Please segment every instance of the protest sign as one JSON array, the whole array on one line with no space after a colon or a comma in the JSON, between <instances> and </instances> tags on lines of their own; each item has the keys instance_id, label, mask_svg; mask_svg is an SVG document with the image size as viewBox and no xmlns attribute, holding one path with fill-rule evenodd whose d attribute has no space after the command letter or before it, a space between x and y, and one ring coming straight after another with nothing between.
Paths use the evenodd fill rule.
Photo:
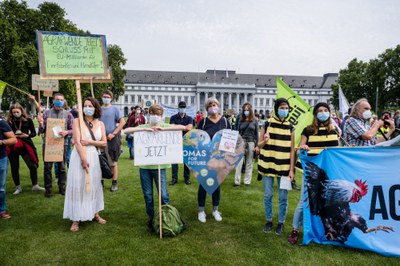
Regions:
<instances>
[{"instance_id":1,"label":"protest sign","mask_svg":"<svg viewBox=\"0 0 400 266\"><path fill-rule=\"evenodd\" d=\"M239 134L234 152L234 153L219 150L219 147L222 135L222 130L217 132L211 141L206 131L194 129L186 133L183 140L184 142L183 155L185 164L192 170L194 175L210 196L225 179L229 174L237 165L243 157L245 146L242 138Z\"/></svg>"},{"instance_id":2,"label":"protest sign","mask_svg":"<svg viewBox=\"0 0 400 266\"><path fill-rule=\"evenodd\" d=\"M72 33L41 31L36 31L38 47L40 73L42 78L73 79L84 79L89 76L92 79L110 79L110 75L108 67L106 40L104 35L85 35Z\"/></svg>"},{"instance_id":3,"label":"protest sign","mask_svg":"<svg viewBox=\"0 0 400 266\"><path fill-rule=\"evenodd\" d=\"M34 74L32 76L32 90L38 90L38 86L41 91L52 91L50 92L58 91L59 89L59 84L58 80L52 79L41 79L40 75Z\"/></svg>"},{"instance_id":4,"label":"protest sign","mask_svg":"<svg viewBox=\"0 0 400 266\"><path fill-rule=\"evenodd\" d=\"M321 152L318 156L308 157L302 152L300 156L304 173L304 229L303 244L308 244L312 241L321 244L329 244L368 250L379 253L383 255L400 257L400 230L399 226L400 216L400 184L399 180L400 170L398 166L400 162L400 147L358 147L356 148L329 148Z\"/></svg>"},{"instance_id":5,"label":"protest sign","mask_svg":"<svg viewBox=\"0 0 400 266\"><path fill-rule=\"evenodd\" d=\"M172 116L177 114L178 112L178 108L176 107L172 107L164 104L160 104L164 111L164 117L172 117ZM196 106L187 106L185 112L186 110L186 115L191 116L189 117L195 118L196 116Z\"/></svg>"},{"instance_id":6,"label":"protest sign","mask_svg":"<svg viewBox=\"0 0 400 266\"><path fill-rule=\"evenodd\" d=\"M172 131L165 130L161 131L155 132L144 131L134 132L134 149L135 159L134 166L147 165L176 164L183 163L182 136L182 131Z\"/></svg>"},{"instance_id":7,"label":"protest sign","mask_svg":"<svg viewBox=\"0 0 400 266\"><path fill-rule=\"evenodd\" d=\"M47 118L46 127L45 145L45 149L44 162L62 162L64 153L64 138L56 133L65 129L65 120L63 119Z\"/></svg>"},{"instance_id":8,"label":"protest sign","mask_svg":"<svg viewBox=\"0 0 400 266\"><path fill-rule=\"evenodd\" d=\"M239 132L235 130L225 129L223 129L222 132L222 136L220 141L219 150L234 153L239 134Z\"/></svg>"}]
</instances>

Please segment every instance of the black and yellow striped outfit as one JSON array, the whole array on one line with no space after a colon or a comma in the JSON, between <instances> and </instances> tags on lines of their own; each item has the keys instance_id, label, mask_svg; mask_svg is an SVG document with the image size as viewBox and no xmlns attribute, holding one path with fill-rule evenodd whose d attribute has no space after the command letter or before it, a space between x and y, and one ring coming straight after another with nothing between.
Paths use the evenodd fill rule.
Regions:
<instances>
[{"instance_id":1,"label":"black and yellow striped outfit","mask_svg":"<svg viewBox=\"0 0 400 266\"><path fill-rule=\"evenodd\" d=\"M325 127L319 127L318 132L315 134L307 127L303 130L302 135L307 136L307 140L306 144L309 147L308 156L315 156L317 155L325 149L323 148L330 147L335 147L339 146L338 135L336 131L334 130L330 130L330 131ZM302 167L299 158L296 163L296 170L298 170L302 172Z\"/></svg>"},{"instance_id":2,"label":"black and yellow striped outfit","mask_svg":"<svg viewBox=\"0 0 400 266\"><path fill-rule=\"evenodd\" d=\"M270 138L268 141L260 151L258 163L258 172L263 176L269 176L274 177L287 176L289 175L290 165L291 141L291 134L293 130L293 126L287 121L279 121L274 117L269 120L268 125L268 130Z\"/></svg>"}]
</instances>

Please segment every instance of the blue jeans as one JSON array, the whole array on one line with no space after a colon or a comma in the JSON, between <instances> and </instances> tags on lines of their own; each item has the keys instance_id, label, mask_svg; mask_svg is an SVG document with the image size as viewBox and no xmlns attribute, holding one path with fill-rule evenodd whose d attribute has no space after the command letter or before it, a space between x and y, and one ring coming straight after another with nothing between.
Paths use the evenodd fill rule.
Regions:
<instances>
[{"instance_id":1,"label":"blue jeans","mask_svg":"<svg viewBox=\"0 0 400 266\"><path fill-rule=\"evenodd\" d=\"M149 219L153 219L154 215L154 210L153 187L153 179L155 183L158 192L158 169L144 169L140 168L140 175L141 185L144 196L146 211L149 217ZM169 196L166 183L166 170L161 168L161 200L162 204L169 204Z\"/></svg>"},{"instance_id":2,"label":"blue jeans","mask_svg":"<svg viewBox=\"0 0 400 266\"><path fill-rule=\"evenodd\" d=\"M4 158L0 159L0 214L4 213L6 210L5 198L6 194L6 179L8 167L8 158L6 155Z\"/></svg>"},{"instance_id":3,"label":"blue jeans","mask_svg":"<svg viewBox=\"0 0 400 266\"><path fill-rule=\"evenodd\" d=\"M274 177L267 176L263 176L264 196L264 203L266 219L268 221L272 221L272 203L274 188ZM277 177L278 188L279 196L279 203L278 222L280 223L284 223L285 221L288 203L287 201L287 197L288 191L283 189L279 189L280 183L280 177Z\"/></svg>"},{"instance_id":4,"label":"blue jeans","mask_svg":"<svg viewBox=\"0 0 400 266\"><path fill-rule=\"evenodd\" d=\"M300 198L294 214L293 221L293 229L298 230L302 227L303 223L303 212L304 194L304 177L303 180L301 187Z\"/></svg>"}]
</instances>

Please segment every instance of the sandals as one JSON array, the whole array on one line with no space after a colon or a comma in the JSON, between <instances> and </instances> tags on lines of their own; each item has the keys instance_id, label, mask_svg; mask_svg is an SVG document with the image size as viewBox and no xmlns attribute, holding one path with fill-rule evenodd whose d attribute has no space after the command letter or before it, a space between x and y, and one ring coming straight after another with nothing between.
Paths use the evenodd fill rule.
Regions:
<instances>
[{"instance_id":1,"label":"sandals","mask_svg":"<svg viewBox=\"0 0 400 266\"><path fill-rule=\"evenodd\" d=\"M94 216L96 217L94 218L98 223L103 225L106 224L106 220L102 218L101 218L98 214Z\"/></svg>"},{"instance_id":2,"label":"sandals","mask_svg":"<svg viewBox=\"0 0 400 266\"><path fill-rule=\"evenodd\" d=\"M70 231L75 232L79 231L79 222L73 222L71 226Z\"/></svg>"}]
</instances>

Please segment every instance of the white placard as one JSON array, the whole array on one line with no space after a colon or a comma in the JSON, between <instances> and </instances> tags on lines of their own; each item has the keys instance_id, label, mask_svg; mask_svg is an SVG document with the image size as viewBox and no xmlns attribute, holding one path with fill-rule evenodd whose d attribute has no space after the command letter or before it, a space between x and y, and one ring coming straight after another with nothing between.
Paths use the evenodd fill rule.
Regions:
<instances>
[{"instance_id":1,"label":"white placard","mask_svg":"<svg viewBox=\"0 0 400 266\"><path fill-rule=\"evenodd\" d=\"M183 152L182 131L173 131L163 130L165 131L152 132L146 131L134 132L134 151L135 157L134 164L135 166L146 165L173 164L178 164L183 163Z\"/></svg>"},{"instance_id":2,"label":"white placard","mask_svg":"<svg viewBox=\"0 0 400 266\"><path fill-rule=\"evenodd\" d=\"M52 79L42 79L41 80L40 75L34 74L32 76L32 90L38 90L38 86L39 86L41 91L58 91L59 89L59 84L58 80Z\"/></svg>"},{"instance_id":3,"label":"white placard","mask_svg":"<svg viewBox=\"0 0 400 266\"><path fill-rule=\"evenodd\" d=\"M235 149L238 138L239 132L235 130L225 129L222 131L221 142L220 140L219 150L225 151L233 153L235 152Z\"/></svg>"},{"instance_id":4,"label":"white placard","mask_svg":"<svg viewBox=\"0 0 400 266\"><path fill-rule=\"evenodd\" d=\"M290 179L288 176L282 176L280 180L280 189L291 190L292 190L292 187Z\"/></svg>"}]
</instances>

